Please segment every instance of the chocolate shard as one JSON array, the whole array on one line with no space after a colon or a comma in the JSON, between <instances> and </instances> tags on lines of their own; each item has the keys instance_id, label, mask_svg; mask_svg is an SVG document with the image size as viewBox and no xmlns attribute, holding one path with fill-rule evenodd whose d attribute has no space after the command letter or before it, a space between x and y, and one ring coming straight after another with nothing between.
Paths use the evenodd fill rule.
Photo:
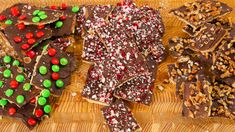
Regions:
<instances>
[{"instance_id":1,"label":"chocolate shard","mask_svg":"<svg viewBox=\"0 0 235 132\"><path fill-rule=\"evenodd\" d=\"M233 9L224 3L218 1L212 0L198 0L198 1L187 3L186 3L182 6L176 9L171 10L170 13L171 13L176 16L181 20L189 25L195 29L196 29L199 27L200 27L208 22L212 21L212 20L221 16L223 16L231 12L232 10Z\"/></svg>"},{"instance_id":2,"label":"chocolate shard","mask_svg":"<svg viewBox=\"0 0 235 132\"><path fill-rule=\"evenodd\" d=\"M107 124L109 127L111 132L129 131L141 131L141 127L140 126L137 122L130 110L127 106L125 106L124 102L121 100L117 100L109 106L105 107L101 109L102 113L103 114Z\"/></svg>"}]
</instances>

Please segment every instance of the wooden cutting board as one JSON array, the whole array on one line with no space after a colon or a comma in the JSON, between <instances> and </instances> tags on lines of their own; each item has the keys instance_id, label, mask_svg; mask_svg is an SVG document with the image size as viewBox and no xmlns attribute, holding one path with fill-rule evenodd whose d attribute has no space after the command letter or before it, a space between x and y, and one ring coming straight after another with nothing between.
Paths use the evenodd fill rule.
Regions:
<instances>
[{"instance_id":1,"label":"wooden cutting board","mask_svg":"<svg viewBox=\"0 0 235 132\"><path fill-rule=\"evenodd\" d=\"M174 85L167 84L163 84L163 80L168 78L167 73L167 65L175 61L169 56L159 67L157 75L156 85L161 85L165 88L162 92L156 88L154 90L154 100L150 107L138 104L129 104L129 105L138 121L142 127L144 132L171 131L195 131L199 132L212 131L235 131L235 122L232 120L220 118L193 119L181 117L182 106L182 102L176 98ZM53 106L54 110L50 118L44 121L36 128L32 131L60 131L97 132L109 131L108 127L104 124L104 120L99 109L103 106L89 103L86 100L82 99L80 93L83 88L86 78L86 73L90 65L80 62L78 68L72 78L72 84L66 88L63 94ZM136 0L136 2L139 6L148 5L155 8L159 7L166 27L166 32L163 39L165 45L167 46L168 39L174 36L185 36L181 29L184 24L175 17L168 14L169 10L180 6L185 2L189 2L194 0ZM69 5L96 4L111 4L115 5L120 0L0 0L0 10L1 10L17 2L25 2L36 5L60 5L61 2L65 2ZM20 122L13 119L4 118L0 122L0 132L30 131ZM77 42L74 50L77 54L77 58L80 59L82 44L81 42ZM235 9L235 0L222 0L227 4ZM235 11L233 11L230 16L233 17L233 22L235 22Z\"/></svg>"}]
</instances>

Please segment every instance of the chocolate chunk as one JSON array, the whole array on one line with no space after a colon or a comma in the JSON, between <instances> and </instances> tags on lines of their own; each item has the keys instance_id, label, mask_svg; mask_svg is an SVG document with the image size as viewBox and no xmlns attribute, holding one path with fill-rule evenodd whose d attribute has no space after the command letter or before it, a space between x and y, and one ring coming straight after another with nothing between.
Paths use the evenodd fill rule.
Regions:
<instances>
[{"instance_id":1,"label":"chocolate chunk","mask_svg":"<svg viewBox=\"0 0 235 132\"><path fill-rule=\"evenodd\" d=\"M101 110L103 114L107 124L109 127L111 132L129 131L140 131L141 129L141 128L134 117L130 110L127 106L125 106L124 102L121 100L117 100L117 101L109 106L102 108Z\"/></svg>"},{"instance_id":2,"label":"chocolate chunk","mask_svg":"<svg viewBox=\"0 0 235 132\"><path fill-rule=\"evenodd\" d=\"M176 9L171 10L170 13L174 14L176 16L181 20L189 25L195 29L207 23L218 17L223 16L231 12L232 10L232 8L225 4L221 2L212 0L198 0L198 1L187 3L186 3L182 6Z\"/></svg>"}]
</instances>

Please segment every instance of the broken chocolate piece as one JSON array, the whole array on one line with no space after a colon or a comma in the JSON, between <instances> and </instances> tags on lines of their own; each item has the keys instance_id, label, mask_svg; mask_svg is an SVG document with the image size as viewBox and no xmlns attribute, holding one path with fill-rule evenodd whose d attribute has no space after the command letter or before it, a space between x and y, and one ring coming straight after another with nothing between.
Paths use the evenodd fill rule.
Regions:
<instances>
[{"instance_id":1,"label":"broken chocolate piece","mask_svg":"<svg viewBox=\"0 0 235 132\"><path fill-rule=\"evenodd\" d=\"M117 100L117 101L109 106L102 108L101 110L103 114L107 124L109 127L111 132L129 131L140 131L141 129L141 128L134 117L130 110L127 106L125 106L124 102L121 100Z\"/></svg>"}]
</instances>

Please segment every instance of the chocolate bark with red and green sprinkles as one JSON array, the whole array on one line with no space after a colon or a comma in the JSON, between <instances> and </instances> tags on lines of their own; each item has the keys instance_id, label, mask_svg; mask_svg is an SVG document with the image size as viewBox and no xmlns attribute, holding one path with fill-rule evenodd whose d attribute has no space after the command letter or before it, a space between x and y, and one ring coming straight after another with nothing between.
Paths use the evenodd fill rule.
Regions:
<instances>
[{"instance_id":1,"label":"chocolate bark with red and green sprinkles","mask_svg":"<svg viewBox=\"0 0 235 132\"><path fill-rule=\"evenodd\" d=\"M109 127L111 132L116 132L125 131L132 132L137 131L141 131L141 127L140 126L137 122L129 108L126 106L122 100L117 100L109 106L102 108L101 111L105 119L107 124Z\"/></svg>"},{"instance_id":2,"label":"chocolate bark with red and green sprinkles","mask_svg":"<svg viewBox=\"0 0 235 132\"><path fill-rule=\"evenodd\" d=\"M48 46L45 48L42 54L38 59L38 61L35 67L33 77L32 75L31 83L41 89L49 89L53 95L57 96L61 95L63 90L66 86L70 84L71 73L75 70L75 59L73 55L62 50L52 41L53 42L49 42Z\"/></svg>"}]
</instances>

